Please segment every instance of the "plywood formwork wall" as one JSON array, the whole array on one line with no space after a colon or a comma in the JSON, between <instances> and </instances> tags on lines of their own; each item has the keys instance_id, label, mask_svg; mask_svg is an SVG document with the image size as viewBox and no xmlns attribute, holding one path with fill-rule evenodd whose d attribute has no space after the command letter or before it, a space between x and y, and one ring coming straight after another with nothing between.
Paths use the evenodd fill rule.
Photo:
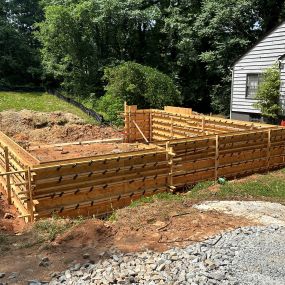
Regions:
<instances>
[{"instance_id":1,"label":"plywood formwork wall","mask_svg":"<svg viewBox=\"0 0 285 285\"><path fill-rule=\"evenodd\" d=\"M192 112L192 109L167 106L162 110L153 109L147 110L138 110L136 106L125 106L125 141L128 142L143 141L143 138L135 124L134 121L147 138L149 140L154 142L185 138L217 134L226 134L232 132L251 130L256 130L270 127L269 125L231 120L216 117L200 115Z\"/></svg>"},{"instance_id":2,"label":"plywood formwork wall","mask_svg":"<svg viewBox=\"0 0 285 285\"><path fill-rule=\"evenodd\" d=\"M7 193L10 193L10 202L14 203L22 216L31 219L51 216L54 212L64 216L89 215L98 215L105 214L129 204L132 200L164 191L172 190L206 180L215 180L222 176L230 178L269 170L285 166L285 129L281 127L222 119L213 117L194 114L191 109L172 107L167 106L164 110L138 110L136 106L125 106L125 142L133 142L138 141L148 143L148 148L143 150L102 156L82 157L58 161L40 162L5 135L0 132L0 182Z\"/></svg>"},{"instance_id":3,"label":"plywood formwork wall","mask_svg":"<svg viewBox=\"0 0 285 285\"><path fill-rule=\"evenodd\" d=\"M207 180L214 180L220 177L233 178L260 172L264 172L285 166L285 129L281 128L245 132L212 136L181 141L175 141L168 143L172 147L175 154L173 161L173 186L179 187Z\"/></svg>"},{"instance_id":4,"label":"plywood formwork wall","mask_svg":"<svg viewBox=\"0 0 285 285\"><path fill-rule=\"evenodd\" d=\"M171 151L170 160L170 188L174 189L206 180L214 180L220 177L224 177L231 178L254 173L267 171L279 167L285 166L284 161L285 141L284 128L271 125L231 120L216 117L194 114L191 109L166 106L163 110L151 110L150 119L149 123L151 132L150 137L154 143L162 146L167 144L167 149ZM129 109L134 113L138 111L136 107Z\"/></svg>"},{"instance_id":5,"label":"plywood formwork wall","mask_svg":"<svg viewBox=\"0 0 285 285\"><path fill-rule=\"evenodd\" d=\"M7 195L8 202L15 205L18 210L20 215L31 220L32 218L31 214L35 210L33 209L32 196L31 189L29 183L30 167L40 162L8 137L4 133L0 132L0 173L7 173L4 175L0 175L0 179L1 187L3 188Z\"/></svg>"},{"instance_id":6,"label":"plywood formwork wall","mask_svg":"<svg viewBox=\"0 0 285 285\"><path fill-rule=\"evenodd\" d=\"M138 111L137 106L129 106L125 105L124 120L125 125L124 129L125 135L125 142L145 142L145 137L149 142L151 139L151 110L149 109L143 110L139 110Z\"/></svg>"},{"instance_id":7,"label":"plywood formwork wall","mask_svg":"<svg viewBox=\"0 0 285 285\"><path fill-rule=\"evenodd\" d=\"M161 148L157 148L150 150L145 150L125 153L118 156L111 155L99 156L95 159L78 163L62 163L58 165L41 166L33 169L33 196L38 202L34 209L39 217L44 217L49 216L53 213L70 216L73 215L98 215L108 213L119 207L127 205L132 201L142 196L147 196L167 190L168 168L168 164L166 150Z\"/></svg>"}]
</instances>

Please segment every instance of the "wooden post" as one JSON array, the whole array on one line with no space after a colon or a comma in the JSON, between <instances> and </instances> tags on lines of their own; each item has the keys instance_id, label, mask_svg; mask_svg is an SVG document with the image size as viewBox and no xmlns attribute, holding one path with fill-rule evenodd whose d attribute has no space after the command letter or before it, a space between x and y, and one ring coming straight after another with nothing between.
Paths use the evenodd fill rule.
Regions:
<instances>
[{"instance_id":1,"label":"wooden post","mask_svg":"<svg viewBox=\"0 0 285 285\"><path fill-rule=\"evenodd\" d=\"M150 109L149 118L149 140L151 143L152 139L152 112Z\"/></svg>"},{"instance_id":2,"label":"wooden post","mask_svg":"<svg viewBox=\"0 0 285 285\"><path fill-rule=\"evenodd\" d=\"M124 105L124 142L129 142L129 123L130 123L128 119L127 113L128 109L127 103L125 100Z\"/></svg>"},{"instance_id":3,"label":"wooden post","mask_svg":"<svg viewBox=\"0 0 285 285\"><path fill-rule=\"evenodd\" d=\"M173 139L173 117L171 117L171 139Z\"/></svg>"},{"instance_id":4,"label":"wooden post","mask_svg":"<svg viewBox=\"0 0 285 285\"><path fill-rule=\"evenodd\" d=\"M215 155L215 183L218 179L218 175L219 159L219 137L220 136L216 135L216 140Z\"/></svg>"},{"instance_id":5,"label":"wooden post","mask_svg":"<svg viewBox=\"0 0 285 285\"><path fill-rule=\"evenodd\" d=\"M29 196L28 199L28 208L30 215L30 222L34 222L34 209L33 198L32 191L31 170L29 166L27 170L25 175L27 182L27 192Z\"/></svg>"},{"instance_id":6,"label":"wooden post","mask_svg":"<svg viewBox=\"0 0 285 285\"><path fill-rule=\"evenodd\" d=\"M271 140L271 131L269 128L268 132L267 147L267 171L269 171L270 165L270 156Z\"/></svg>"},{"instance_id":7,"label":"wooden post","mask_svg":"<svg viewBox=\"0 0 285 285\"><path fill-rule=\"evenodd\" d=\"M6 184L7 192L8 202L11 206L12 202L11 187L11 185L10 174L8 172L10 172L9 157L9 151L7 146L4 147L5 161L5 170L7 173L6 178Z\"/></svg>"},{"instance_id":8,"label":"wooden post","mask_svg":"<svg viewBox=\"0 0 285 285\"><path fill-rule=\"evenodd\" d=\"M173 184L173 159L174 155L173 151L173 147L169 147L169 140L166 144L166 158L168 162L169 168L168 182L168 186L171 192L175 191L175 186Z\"/></svg>"},{"instance_id":9,"label":"wooden post","mask_svg":"<svg viewBox=\"0 0 285 285\"><path fill-rule=\"evenodd\" d=\"M203 115L202 122L202 130L204 134L205 124L205 118Z\"/></svg>"}]
</instances>

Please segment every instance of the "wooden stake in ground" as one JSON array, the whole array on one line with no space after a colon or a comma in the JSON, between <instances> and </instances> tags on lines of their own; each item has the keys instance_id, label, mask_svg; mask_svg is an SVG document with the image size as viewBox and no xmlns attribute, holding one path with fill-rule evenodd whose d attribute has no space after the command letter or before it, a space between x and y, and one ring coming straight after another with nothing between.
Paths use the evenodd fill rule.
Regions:
<instances>
[{"instance_id":1,"label":"wooden stake in ground","mask_svg":"<svg viewBox=\"0 0 285 285\"><path fill-rule=\"evenodd\" d=\"M220 136L216 135L216 140L215 155L215 180L216 182L218 178L218 174L219 160L219 137Z\"/></svg>"},{"instance_id":2,"label":"wooden stake in ground","mask_svg":"<svg viewBox=\"0 0 285 285\"><path fill-rule=\"evenodd\" d=\"M7 190L8 202L11 206L12 203L11 186L10 176L9 171L10 173L9 156L9 151L7 145L4 149L5 157L5 169L7 173L6 178L6 184Z\"/></svg>"},{"instance_id":3,"label":"wooden stake in ground","mask_svg":"<svg viewBox=\"0 0 285 285\"><path fill-rule=\"evenodd\" d=\"M267 171L269 171L270 165L270 156L271 140L271 131L269 128L268 132L268 136L267 147Z\"/></svg>"},{"instance_id":4,"label":"wooden stake in ground","mask_svg":"<svg viewBox=\"0 0 285 285\"><path fill-rule=\"evenodd\" d=\"M27 184L27 190L29 197L28 205L28 209L30 214L30 221L33 222L34 222L34 208L33 199L32 190L31 173L31 169L29 166L26 172L26 176Z\"/></svg>"}]
</instances>

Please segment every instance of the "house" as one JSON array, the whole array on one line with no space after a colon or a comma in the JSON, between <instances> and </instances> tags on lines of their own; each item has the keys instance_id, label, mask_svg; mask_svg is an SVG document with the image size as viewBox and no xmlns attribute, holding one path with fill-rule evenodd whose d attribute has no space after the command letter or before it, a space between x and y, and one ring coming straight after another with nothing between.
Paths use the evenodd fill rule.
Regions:
<instances>
[{"instance_id":1,"label":"house","mask_svg":"<svg viewBox=\"0 0 285 285\"><path fill-rule=\"evenodd\" d=\"M259 83L260 83L262 72L267 68L277 63L280 69L281 82L280 93L281 93L280 100L283 110L285 110L285 33L285 21L269 33L235 63L232 72L231 110L230 115L231 119L235 119L249 121L258 121L262 120L260 113L260 111L253 106L256 101L255 97Z\"/></svg>"}]
</instances>

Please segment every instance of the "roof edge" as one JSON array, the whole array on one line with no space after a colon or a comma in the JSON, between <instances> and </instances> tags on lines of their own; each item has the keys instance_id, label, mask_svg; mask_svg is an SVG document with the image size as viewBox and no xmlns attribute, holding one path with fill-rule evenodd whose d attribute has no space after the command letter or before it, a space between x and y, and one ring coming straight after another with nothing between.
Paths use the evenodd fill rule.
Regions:
<instances>
[{"instance_id":1,"label":"roof edge","mask_svg":"<svg viewBox=\"0 0 285 285\"><path fill-rule=\"evenodd\" d=\"M284 20L278 24L273 28L271 29L264 35L251 47L240 57L236 60L235 61L232 66L233 67L240 61L250 52L262 41L276 30L283 24L285 23L285 20Z\"/></svg>"}]
</instances>

